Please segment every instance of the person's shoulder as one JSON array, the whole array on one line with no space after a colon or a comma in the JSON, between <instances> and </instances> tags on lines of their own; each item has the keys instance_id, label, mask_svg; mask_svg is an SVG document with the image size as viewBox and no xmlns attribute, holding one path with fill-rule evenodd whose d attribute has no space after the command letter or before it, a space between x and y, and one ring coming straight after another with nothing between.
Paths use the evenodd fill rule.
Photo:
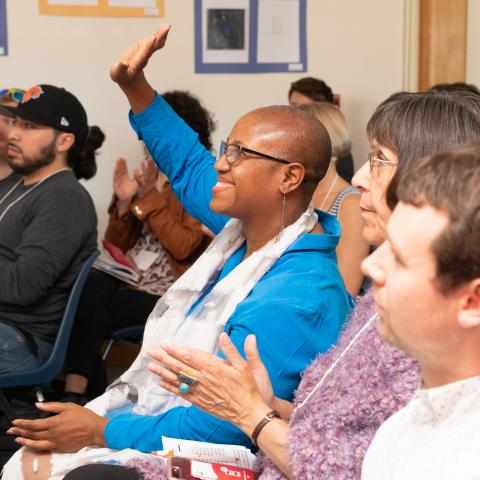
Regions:
<instances>
[{"instance_id":1,"label":"person's shoulder","mask_svg":"<svg viewBox=\"0 0 480 480\"><path fill-rule=\"evenodd\" d=\"M53 209L58 212L73 215L81 213L88 216L89 215L96 218L95 207L92 198L86 189L81 185L72 172L61 172L61 173L49 179L43 184L38 187L36 192L32 192L31 199L39 209Z\"/></svg>"},{"instance_id":2,"label":"person's shoulder","mask_svg":"<svg viewBox=\"0 0 480 480\"><path fill-rule=\"evenodd\" d=\"M45 181L45 183L39 189L43 195L56 196L60 197L64 196L73 195L88 198L91 202L91 197L88 192L71 171L65 171L55 175Z\"/></svg>"}]
</instances>

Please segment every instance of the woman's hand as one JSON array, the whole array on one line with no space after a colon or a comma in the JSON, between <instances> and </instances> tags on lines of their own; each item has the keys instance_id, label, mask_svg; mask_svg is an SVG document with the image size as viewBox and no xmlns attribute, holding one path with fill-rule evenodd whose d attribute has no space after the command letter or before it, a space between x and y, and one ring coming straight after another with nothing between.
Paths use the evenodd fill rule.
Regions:
<instances>
[{"instance_id":1,"label":"woman's hand","mask_svg":"<svg viewBox=\"0 0 480 480\"><path fill-rule=\"evenodd\" d=\"M250 430L266 412L271 410L274 399L273 391L268 374L259 356L254 335L249 335L245 341L245 353L247 361L243 359L227 335L223 333L219 340L220 347L226 358L222 359L212 354L192 348L182 348L171 346L164 346L162 350L155 352L150 352L150 356L164 365L150 364L148 369L160 377L160 385L171 392L183 397L201 409L217 417L230 422L236 425L250 435ZM195 384L190 386L190 392L186 394L180 394L179 387L181 382L178 377L180 370L197 380Z\"/></svg>"},{"instance_id":2,"label":"woman's hand","mask_svg":"<svg viewBox=\"0 0 480 480\"><path fill-rule=\"evenodd\" d=\"M141 165L135 169L134 174L134 178L138 184L138 190L137 194L139 198L143 197L149 190L155 188L159 171L155 164L152 160L148 160L141 163Z\"/></svg>"},{"instance_id":3,"label":"woman's hand","mask_svg":"<svg viewBox=\"0 0 480 480\"><path fill-rule=\"evenodd\" d=\"M162 25L155 33L135 42L127 51L123 53L115 64L111 67L110 76L112 80L121 86L127 86L134 83L141 77L143 77L143 71L153 53L162 48L165 44L168 33L170 29L170 25Z\"/></svg>"},{"instance_id":4,"label":"woman's hand","mask_svg":"<svg viewBox=\"0 0 480 480\"><path fill-rule=\"evenodd\" d=\"M72 403L37 403L36 405L40 410L57 414L48 418L33 420L16 419L12 422L13 426L6 433L16 436L15 441L22 445L36 450L58 452L76 452L85 446L106 446L104 438L104 432L108 419L100 416L88 409Z\"/></svg>"},{"instance_id":5,"label":"woman's hand","mask_svg":"<svg viewBox=\"0 0 480 480\"><path fill-rule=\"evenodd\" d=\"M137 194L138 188L138 182L134 177L130 177L125 159L123 158L117 159L113 175L113 187L115 195L120 202L126 203L130 203L133 197Z\"/></svg>"},{"instance_id":6,"label":"woman's hand","mask_svg":"<svg viewBox=\"0 0 480 480\"><path fill-rule=\"evenodd\" d=\"M162 172L158 171L158 174L157 179L155 183L155 187L159 193L162 193L169 182L169 181L166 175Z\"/></svg>"}]
</instances>

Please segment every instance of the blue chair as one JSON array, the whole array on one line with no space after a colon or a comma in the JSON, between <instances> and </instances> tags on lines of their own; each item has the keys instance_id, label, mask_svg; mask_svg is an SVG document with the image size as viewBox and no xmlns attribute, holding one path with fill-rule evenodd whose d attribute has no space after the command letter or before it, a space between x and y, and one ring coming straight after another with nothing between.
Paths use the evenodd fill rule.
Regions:
<instances>
[{"instance_id":1,"label":"blue chair","mask_svg":"<svg viewBox=\"0 0 480 480\"><path fill-rule=\"evenodd\" d=\"M141 325L137 326L119 328L108 332L107 337L108 342L104 352L102 355L102 359L104 362L107 358L114 343L118 341L123 341L128 343L132 343L141 344L142 342L145 326L146 325Z\"/></svg>"},{"instance_id":2,"label":"blue chair","mask_svg":"<svg viewBox=\"0 0 480 480\"><path fill-rule=\"evenodd\" d=\"M48 360L40 367L29 371L8 373L0 375L0 388L48 384L49 382L53 381L63 368L65 356L68 345L73 324L80 295L85 282L92 265L99 254L99 250L95 250L83 265L73 286L69 295L65 310L57 337L51 354Z\"/></svg>"}]
</instances>

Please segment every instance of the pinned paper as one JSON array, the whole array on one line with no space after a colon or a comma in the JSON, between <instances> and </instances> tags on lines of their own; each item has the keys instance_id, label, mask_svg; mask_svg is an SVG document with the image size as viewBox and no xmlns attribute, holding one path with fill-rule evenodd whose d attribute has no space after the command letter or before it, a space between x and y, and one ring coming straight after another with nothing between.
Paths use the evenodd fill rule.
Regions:
<instances>
[{"instance_id":1,"label":"pinned paper","mask_svg":"<svg viewBox=\"0 0 480 480\"><path fill-rule=\"evenodd\" d=\"M47 15L91 16L118 16L125 17L164 16L164 0L39 0L39 8L40 14Z\"/></svg>"}]
</instances>

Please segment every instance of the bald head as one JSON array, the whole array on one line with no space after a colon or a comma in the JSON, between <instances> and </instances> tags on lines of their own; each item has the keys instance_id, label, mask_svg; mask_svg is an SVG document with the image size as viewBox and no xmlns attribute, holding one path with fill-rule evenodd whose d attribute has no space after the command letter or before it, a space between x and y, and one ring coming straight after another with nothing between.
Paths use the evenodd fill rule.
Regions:
<instances>
[{"instance_id":1,"label":"bald head","mask_svg":"<svg viewBox=\"0 0 480 480\"><path fill-rule=\"evenodd\" d=\"M255 136L256 140L268 146L268 154L293 162L297 162L304 166L306 179L311 180L306 184L314 189L319 181L324 177L330 163L332 154L330 138L324 126L310 113L291 106L270 106L251 111L239 119L237 123L242 122L248 123Z\"/></svg>"}]
</instances>

